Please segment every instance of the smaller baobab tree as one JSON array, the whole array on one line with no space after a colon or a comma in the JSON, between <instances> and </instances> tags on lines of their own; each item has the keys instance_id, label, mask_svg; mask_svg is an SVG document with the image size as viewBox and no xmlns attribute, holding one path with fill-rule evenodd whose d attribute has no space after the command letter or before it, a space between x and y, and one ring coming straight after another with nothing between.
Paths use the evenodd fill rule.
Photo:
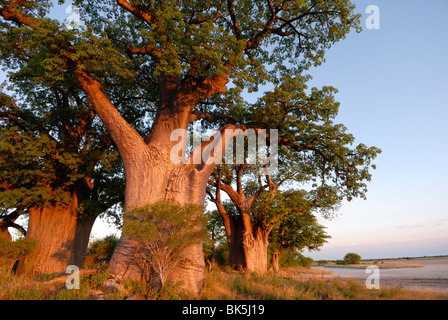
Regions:
<instances>
[{"instance_id":1,"label":"smaller baobab tree","mask_svg":"<svg viewBox=\"0 0 448 320\"><path fill-rule=\"evenodd\" d=\"M123 178L121 162L113 144L102 125L82 95L75 86L56 85L52 87L34 84L18 75L10 79L19 99L0 91L0 202L1 208L0 219L9 227L15 227L30 239L36 240L36 248L22 259L17 272L43 273L65 272L66 267L71 264L82 267L87 251L87 247L91 229L98 215L106 212L123 201ZM14 222L21 215L27 215L29 219L28 226L21 226Z\"/></svg>"},{"instance_id":2,"label":"smaller baobab tree","mask_svg":"<svg viewBox=\"0 0 448 320\"><path fill-rule=\"evenodd\" d=\"M377 147L368 147L363 144L352 146L355 139L342 124L335 124L333 121L337 115L339 104L334 98L335 89L331 87L313 88L307 93L306 76L283 76L274 90L267 92L252 105L247 106L248 113L240 112L238 120L252 128L267 128L278 130L278 169L274 172L268 170L266 165L248 164L246 153L243 163L229 165L224 162L216 168L209 182L208 194L211 201L215 203L224 223L229 244L230 264L236 268L252 272L263 273L267 271L267 257L268 237L276 223L285 217L294 214L304 214L309 211L320 212L327 218L338 208L343 200L351 200L357 197L365 198L367 187L366 183L372 178L369 170L376 168L372 161L380 151ZM224 204L220 191L225 192L235 206L236 212L229 211ZM273 156L272 143L266 146L266 154Z\"/></svg>"}]
</instances>

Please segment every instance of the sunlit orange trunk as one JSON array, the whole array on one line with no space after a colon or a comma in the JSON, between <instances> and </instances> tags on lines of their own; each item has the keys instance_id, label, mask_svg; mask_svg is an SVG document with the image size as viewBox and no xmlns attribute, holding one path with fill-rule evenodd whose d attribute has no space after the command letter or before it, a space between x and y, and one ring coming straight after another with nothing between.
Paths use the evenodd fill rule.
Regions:
<instances>
[{"instance_id":1,"label":"sunlit orange trunk","mask_svg":"<svg viewBox=\"0 0 448 320\"><path fill-rule=\"evenodd\" d=\"M232 232L232 236L228 238L229 246L229 262L232 267L237 270L262 274L267 273L267 249L268 245L267 234L260 229L248 230L237 225Z\"/></svg>"},{"instance_id":2,"label":"sunlit orange trunk","mask_svg":"<svg viewBox=\"0 0 448 320\"><path fill-rule=\"evenodd\" d=\"M275 271L279 271L279 261L281 253L280 251L276 251L272 253L271 261L272 269Z\"/></svg>"},{"instance_id":3,"label":"sunlit orange trunk","mask_svg":"<svg viewBox=\"0 0 448 320\"><path fill-rule=\"evenodd\" d=\"M11 237L10 232L9 234L7 223L3 221L0 221L0 238L7 241L11 241L12 238Z\"/></svg>"},{"instance_id":4,"label":"sunlit orange trunk","mask_svg":"<svg viewBox=\"0 0 448 320\"><path fill-rule=\"evenodd\" d=\"M73 196L70 204L66 205L59 204L37 208L31 208L29 211L29 222L26 239L33 239L37 240L37 247L19 263L18 272L35 274L44 273L63 273L68 265L77 265L80 269L83 265L87 250L88 241L92 227L96 217L87 215L80 217L77 210L79 206L76 196Z\"/></svg>"},{"instance_id":5,"label":"sunlit orange trunk","mask_svg":"<svg viewBox=\"0 0 448 320\"><path fill-rule=\"evenodd\" d=\"M124 224L126 224L126 213L133 208L152 204L161 201L165 201L180 204L191 204L204 205L207 181L214 166L202 163L198 165L175 164L170 156L172 148L179 142L170 140L172 132L179 129L187 130L192 118L192 111L201 102L215 94L225 92L225 85L228 81L227 75L222 75L206 79L181 79L164 76L159 76L160 104L150 133L145 141L140 135L121 115L106 95L100 83L94 79L88 74L78 69L75 76L116 144L123 162L126 179ZM184 254L187 258L175 269L169 280L182 283L182 289L195 293L199 293L204 277L205 264L203 256L202 241L190 246ZM112 258L109 268L111 276L119 281L123 279L142 279L143 275L138 266L134 266L131 258L134 246L128 236L123 233ZM183 141L187 142L185 133Z\"/></svg>"}]
</instances>

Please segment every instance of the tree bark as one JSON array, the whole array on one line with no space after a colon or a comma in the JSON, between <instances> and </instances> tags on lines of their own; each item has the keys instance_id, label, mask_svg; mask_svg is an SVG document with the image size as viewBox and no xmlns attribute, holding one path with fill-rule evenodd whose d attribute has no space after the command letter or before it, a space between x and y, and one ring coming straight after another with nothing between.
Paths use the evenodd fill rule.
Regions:
<instances>
[{"instance_id":1,"label":"tree bark","mask_svg":"<svg viewBox=\"0 0 448 320\"><path fill-rule=\"evenodd\" d=\"M280 251L274 251L272 254L271 260L271 264L274 271L278 272L279 270L279 260L281 253Z\"/></svg>"},{"instance_id":2,"label":"tree bark","mask_svg":"<svg viewBox=\"0 0 448 320\"><path fill-rule=\"evenodd\" d=\"M243 219L239 218L237 219L232 218L233 221L230 232L227 232L227 236L229 247L229 263L235 270L263 274L267 272L267 256L268 238L269 232L260 227L244 224Z\"/></svg>"},{"instance_id":3,"label":"tree bark","mask_svg":"<svg viewBox=\"0 0 448 320\"><path fill-rule=\"evenodd\" d=\"M20 261L17 272L22 273L37 274L64 273L68 265L77 265L80 269L83 265L87 251L88 242L92 227L96 217L92 215L79 216L78 211L79 204L76 195L71 198L71 203L67 205L55 204L57 205L29 209L29 224L26 239L33 239L37 240L37 248Z\"/></svg>"},{"instance_id":4,"label":"tree bark","mask_svg":"<svg viewBox=\"0 0 448 320\"><path fill-rule=\"evenodd\" d=\"M227 232L227 236L229 251L229 263L231 267L238 271L244 271L246 268L245 257L245 253L242 246L243 240L243 230L244 228L241 219L236 219L233 217L231 217L233 223L225 229L231 228L230 232Z\"/></svg>"},{"instance_id":5,"label":"tree bark","mask_svg":"<svg viewBox=\"0 0 448 320\"><path fill-rule=\"evenodd\" d=\"M253 232L247 232L243 237L243 248L245 255L245 267L246 271L261 274L267 273L267 260L268 234L260 228L255 228Z\"/></svg>"},{"instance_id":6,"label":"tree bark","mask_svg":"<svg viewBox=\"0 0 448 320\"><path fill-rule=\"evenodd\" d=\"M205 196L201 190L206 188L197 179L195 172L188 174L183 166L174 166L166 155L163 148L159 148L157 154L161 156L136 163L135 168L131 167L132 171L126 171L126 204L124 223L126 223L126 212L135 208L161 201L183 204L194 204L203 205ZM203 256L202 240L190 246L183 253L187 258L174 269L168 280L172 282L182 281L182 289L195 293L199 292L202 286L205 264ZM140 266L136 265L133 258L135 254L134 249L138 246L123 232L115 250L109 266L109 272L116 280L131 279L141 281L145 276Z\"/></svg>"},{"instance_id":7,"label":"tree bark","mask_svg":"<svg viewBox=\"0 0 448 320\"><path fill-rule=\"evenodd\" d=\"M150 133L145 141L125 120L111 102L103 91L101 84L86 73L78 69L75 73L78 80L118 148L123 161L126 179L124 224L126 224L126 212L134 208L152 204L161 201L165 201L180 204L191 204L204 205L206 185L211 172L216 164L203 161L199 164L193 163L173 163L171 150L179 142L170 140L173 130L185 129L182 143L186 144L186 134L191 117L191 113L197 104L216 93L225 92L225 84L229 81L225 75L200 80L191 78L181 81L167 77L160 76L160 105ZM184 256L188 256L171 274L169 281L182 281L182 289L198 294L203 282L205 266L201 241L197 243L187 248ZM130 279L141 280L144 276L140 268L132 262L134 245L131 239L123 232L109 266L110 275L117 280ZM194 150L191 159L216 146L222 141L222 148L215 149L213 156L218 157L224 153L225 149L232 136L221 135L216 141L205 143Z\"/></svg>"},{"instance_id":8,"label":"tree bark","mask_svg":"<svg viewBox=\"0 0 448 320\"><path fill-rule=\"evenodd\" d=\"M0 221L0 241L8 242L12 242L12 238L8 230L8 224L4 221ZM7 272L11 272L15 263L15 261L11 259L0 256L0 269L4 268Z\"/></svg>"},{"instance_id":9,"label":"tree bark","mask_svg":"<svg viewBox=\"0 0 448 320\"><path fill-rule=\"evenodd\" d=\"M8 226L6 222L2 221L0 221L0 238L9 242L12 241L12 238L8 230Z\"/></svg>"}]
</instances>

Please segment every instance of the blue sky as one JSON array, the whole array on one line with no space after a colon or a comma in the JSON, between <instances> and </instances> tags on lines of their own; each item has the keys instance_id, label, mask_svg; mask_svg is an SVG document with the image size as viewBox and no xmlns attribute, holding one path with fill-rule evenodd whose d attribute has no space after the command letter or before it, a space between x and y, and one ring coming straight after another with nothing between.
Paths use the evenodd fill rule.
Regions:
<instances>
[{"instance_id":1,"label":"blue sky","mask_svg":"<svg viewBox=\"0 0 448 320\"><path fill-rule=\"evenodd\" d=\"M363 13L363 32L350 34L327 52L327 62L311 71L313 86L331 85L340 90L336 97L341 104L338 122L343 123L356 138L357 143L380 147L383 151L375 162L378 168L373 173L366 200L356 200L345 204L338 212L337 217L331 220L320 220L332 238L319 252L304 253L314 259L340 259L348 252L356 252L364 258L378 258L448 254L448 207L446 203L448 174L447 164L448 156L448 124L448 36L445 16L448 11L448 0L360 0L355 2L359 13ZM380 11L380 29L367 29L365 23L368 16L365 12L368 5L376 5ZM98 220L94 227L93 235L98 237L113 232L113 228ZM70 14L65 12L65 6L54 12L67 18Z\"/></svg>"},{"instance_id":2,"label":"blue sky","mask_svg":"<svg viewBox=\"0 0 448 320\"><path fill-rule=\"evenodd\" d=\"M363 13L363 32L351 34L328 51L326 63L312 71L314 86L331 85L338 89L337 100L341 103L338 121L346 125L358 142L379 147L383 151L376 160L377 168L373 173L366 200L356 200L344 205L332 221L320 220L332 237L320 252L306 254L315 259L341 259L347 252L354 251L367 258L433 255L448 254L448 209L446 204L448 172L447 166L448 154L448 121L448 35L444 26L448 9L448 1L442 0L417 1L413 0L356 0L358 12ZM376 5L380 10L380 30L367 29L365 23L368 16L365 12L368 5Z\"/></svg>"}]
</instances>

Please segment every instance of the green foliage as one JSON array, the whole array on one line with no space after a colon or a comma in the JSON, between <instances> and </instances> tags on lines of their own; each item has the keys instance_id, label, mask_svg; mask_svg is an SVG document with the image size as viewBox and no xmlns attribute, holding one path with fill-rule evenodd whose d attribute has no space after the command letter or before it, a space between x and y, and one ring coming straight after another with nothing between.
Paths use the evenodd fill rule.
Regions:
<instances>
[{"instance_id":1,"label":"green foliage","mask_svg":"<svg viewBox=\"0 0 448 320\"><path fill-rule=\"evenodd\" d=\"M325 228L317 222L317 220L315 216L309 212L304 213L296 213L284 215L282 219L276 224L269 235L269 247L271 251L276 251L281 252L292 247L294 250L301 251L305 249L312 250L317 250L327 242L327 239L331 237L325 232ZM293 207L289 207L290 211Z\"/></svg>"},{"instance_id":2,"label":"green foliage","mask_svg":"<svg viewBox=\"0 0 448 320\"><path fill-rule=\"evenodd\" d=\"M317 154L327 152L316 145L316 130L305 136L300 133L306 128L312 128L306 121L301 122L300 117L322 116L329 118L337 106L331 94L336 90L327 86L321 90L313 89L309 97L304 96L304 81L308 78L299 76L304 69L324 62L324 52L353 29L359 31L360 16L354 13L354 5L348 0L306 0L258 2L248 1L185 1L177 0L158 2L147 1L127 2L128 6L109 0L77 0L73 2L80 8L84 25L76 30L68 30L60 21L44 18L49 2L20 3L14 6L16 10L35 17L35 24L19 25L12 21L2 20L0 38L2 63L10 72L10 79L25 89L35 88L32 93L44 92L43 88L79 90L74 75L76 69L81 69L99 80L111 101L140 132L147 131L141 127L143 117L152 118L155 112L148 116L143 110L157 111L160 106L159 88L167 83L162 79L174 79L176 86L193 79L198 83L218 75L232 81L234 88L225 93L211 97L201 110L208 112L221 112L234 118L238 122L260 127L279 127L281 136L297 146L310 145ZM244 90L252 91L265 82L279 89L268 93L256 103L249 105L241 95ZM359 181L369 178L367 171L360 177L351 177L345 173L351 166L345 162L338 165L340 178L346 176L352 190L348 197L361 195L362 184L356 185ZM326 195L319 205L328 207L341 198L333 186L318 187L314 192L316 197ZM327 173L316 171L315 166L307 165L304 172L309 178L321 177ZM342 126L326 127L326 136L336 135L345 130ZM336 162L347 150L336 150L337 156L326 155ZM320 163L319 171L335 172ZM78 104L84 98L78 94L73 97ZM304 100L307 105L305 112L299 107ZM359 146L359 153L373 153ZM338 143L327 145L327 149L334 150ZM70 163L76 163L81 159L69 158ZM363 165L364 155L360 155L359 165ZM288 106L288 112L282 109L281 105ZM350 142L348 136L341 139Z\"/></svg>"},{"instance_id":3,"label":"green foliage","mask_svg":"<svg viewBox=\"0 0 448 320\"><path fill-rule=\"evenodd\" d=\"M203 246L205 260L211 263L216 263L219 265L224 265L228 263L229 259L228 243L226 238L225 229L223 225L222 219L217 210L212 211L208 211L205 213L207 236L205 239Z\"/></svg>"},{"instance_id":4,"label":"green foliage","mask_svg":"<svg viewBox=\"0 0 448 320\"><path fill-rule=\"evenodd\" d=\"M124 45L130 47L144 47L149 43L149 54L153 56L154 76L166 75L183 77L192 71L199 77L209 77L224 72L229 73L234 82L241 86L252 86L268 78L267 65L277 65L275 72L285 72L287 68L291 70L301 69L322 63L325 49L344 37L351 28L359 29L359 16L353 14L354 5L347 1L272 1L271 3L247 1L226 2L222 1L195 1L131 2L139 11L131 15L113 1L107 0L88 1L77 0L73 2L81 8L81 14L86 24L86 29L91 29L92 33L113 40L107 45L97 46L100 51L111 47L123 50Z\"/></svg>"},{"instance_id":5,"label":"green foliage","mask_svg":"<svg viewBox=\"0 0 448 320\"><path fill-rule=\"evenodd\" d=\"M37 245L37 241L33 239L19 239L11 242L0 235L0 273L1 269L5 268L9 271L11 271L12 266L14 262L24 257L35 249Z\"/></svg>"},{"instance_id":6,"label":"green foliage","mask_svg":"<svg viewBox=\"0 0 448 320\"><path fill-rule=\"evenodd\" d=\"M89 246L86 258L84 264L84 268L91 268L97 266L104 267L108 264L111 259L116 246L119 240L117 236L112 234L107 236L104 238L93 242Z\"/></svg>"},{"instance_id":7,"label":"green foliage","mask_svg":"<svg viewBox=\"0 0 448 320\"><path fill-rule=\"evenodd\" d=\"M57 152L55 143L46 136L35 136L29 131L24 132L17 127L1 128L0 137L0 149L1 151L0 166L3 173L2 178L8 186L0 194L0 200L4 207L8 208L25 207L29 207L33 205L42 205L52 200L56 202L68 202L64 190L60 188L54 188L52 191L48 186L53 183L56 172L60 166L68 166L68 168L76 166L77 161L66 154L60 157L55 156ZM77 179L69 173L66 183L69 185L74 183L72 178Z\"/></svg>"},{"instance_id":8,"label":"green foliage","mask_svg":"<svg viewBox=\"0 0 448 320\"><path fill-rule=\"evenodd\" d=\"M75 30L69 30L59 21L43 18L48 9L49 1L31 1L32 5L24 4L14 6L16 10L29 14L37 18L38 25L26 26L17 26L8 21L1 21L2 60L11 69L22 69L19 74L33 76L35 83L55 85L73 77L66 70L74 67L87 71L98 79L111 91L116 84L132 83L146 93L151 92L160 75L185 79L190 77L203 78L226 74L239 89L257 90L258 85L268 81L275 83L278 76L284 74L295 74L313 65L320 65L324 60L324 51L343 38L352 29L359 31L360 17L353 12L355 6L348 0L334 0L328 1L306 0L258 2L248 1L185 1L177 0L157 2L148 1L128 2L128 9L111 0L75 0L74 4L80 8L83 26ZM133 54L131 48L144 49L141 54ZM148 84L148 80L153 82L151 88L140 84ZM19 59L25 54L30 59Z\"/></svg>"},{"instance_id":9,"label":"green foliage","mask_svg":"<svg viewBox=\"0 0 448 320\"><path fill-rule=\"evenodd\" d=\"M256 127L277 129L280 138L279 143L279 172L270 178L277 182L290 176L289 181L294 181L307 188L307 199L312 199L314 207L325 213L334 210L343 199L351 200L356 197L365 198L367 187L366 183L371 179L370 169L376 169L372 161L382 151L375 147L368 147L363 144L353 146L355 139L353 135L347 132L347 128L343 125L334 122L338 114L339 104L333 96L338 91L332 87L312 88L310 93L307 88L308 77L300 75L290 74L280 78L278 84L272 91L268 91L251 106L248 113L244 116L251 125Z\"/></svg>"},{"instance_id":10,"label":"green foliage","mask_svg":"<svg viewBox=\"0 0 448 320\"><path fill-rule=\"evenodd\" d=\"M32 77L28 74L23 77L19 76L11 78L12 84L8 90L15 89L16 97L6 92L0 91L0 115L2 119L0 126L0 170L2 174L0 182L0 202L2 210L0 214L7 214L8 210L17 209L21 214L26 213L28 208L55 204L69 204L76 189L79 203L78 214L83 215L97 215L104 212L123 199L122 176L121 162L110 138L86 101L80 98L80 93L75 84L63 83L64 87L39 85L33 84Z\"/></svg>"},{"instance_id":11,"label":"green foliage","mask_svg":"<svg viewBox=\"0 0 448 320\"><path fill-rule=\"evenodd\" d=\"M358 264L360 262L361 258L361 256L355 253L350 252L352 253L348 253L344 256L344 260L345 264Z\"/></svg>"},{"instance_id":12,"label":"green foliage","mask_svg":"<svg viewBox=\"0 0 448 320\"><path fill-rule=\"evenodd\" d=\"M290 267L299 266L307 268L310 268L313 262L313 258L303 256L303 255L296 250L292 248L289 248L282 253L279 260L279 266L282 267Z\"/></svg>"},{"instance_id":13,"label":"green foliage","mask_svg":"<svg viewBox=\"0 0 448 320\"><path fill-rule=\"evenodd\" d=\"M141 268L142 274L146 274L146 281L152 281L154 274L158 277L162 288L167 280L171 271L185 258L184 254L185 250L189 245L200 242L206 237L205 227L205 223L202 206L190 204L182 205L165 202L157 202L157 203L139 208L135 208L129 211L126 217L127 221L122 230L135 242L136 247L132 258L135 265Z\"/></svg>"}]
</instances>

